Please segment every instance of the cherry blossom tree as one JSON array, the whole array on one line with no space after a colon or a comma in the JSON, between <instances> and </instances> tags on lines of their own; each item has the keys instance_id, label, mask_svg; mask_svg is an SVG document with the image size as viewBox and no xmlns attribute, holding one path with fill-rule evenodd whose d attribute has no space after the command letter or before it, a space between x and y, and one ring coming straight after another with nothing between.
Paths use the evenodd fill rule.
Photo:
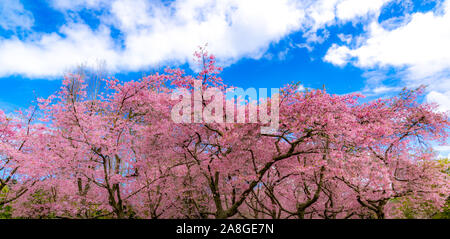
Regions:
<instances>
[{"instance_id":1,"label":"cherry blossom tree","mask_svg":"<svg viewBox=\"0 0 450 239\"><path fill-rule=\"evenodd\" d=\"M262 102L239 101L225 97L228 88L219 76L221 69L215 65L215 58L202 49L194 55L199 67L199 73L190 75L179 69L166 69L164 73L156 73L136 81L121 82L114 78L103 79L104 89L93 98L89 93L89 86L80 75L70 75L66 77L59 92L46 99L39 99L39 107L20 117L10 118L0 111L1 189L7 188L8 192L0 195L0 204L13 205L15 217L50 218L317 218L380 218L395 217L399 203L406 200L412 205L431 204L436 208L442 208L450 192L448 175L443 172L430 146L431 142L445 143L448 137L449 122L448 115L436 112L433 105L418 102L424 88L403 91L399 96L362 103L360 94L336 95L330 94L324 89L298 92L296 84L288 85ZM265 121L251 121L255 115L260 117L278 114L278 128L262 130L273 123L275 117ZM222 93L210 97L201 94L196 106L195 94L200 86L203 93L212 88ZM173 113L182 113L185 121L173 120ZM188 110L177 108L183 100L189 103ZM225 114L231 104L234 113L231 119ZM239 119L238 112L244 112L243 123ZM173 95L180 96L180 92L186 93L181 100ZM217 107L211 107L213 102L220 102ZM37 110L39 117L34 121Z\"/></svg>"},{"instance_id":2,"label":"cherry blossom tree","mask_svg":"<svg viewBox=\"0 0 450 239\"><path fill-rule=\"evenodd\" d=\"M36 146L43 138L46 127L38 123L33 123L37 108L35 107L24 112L20 111L13 115L8 116L4 112L0 110L0 197L0 206L9 204L17 200L21 197L35 184L40 180L41 174L45 167L38 159L40 155L40 149ZM35 169L42 167L41 171Z\"/></svg>"}]
</instances>

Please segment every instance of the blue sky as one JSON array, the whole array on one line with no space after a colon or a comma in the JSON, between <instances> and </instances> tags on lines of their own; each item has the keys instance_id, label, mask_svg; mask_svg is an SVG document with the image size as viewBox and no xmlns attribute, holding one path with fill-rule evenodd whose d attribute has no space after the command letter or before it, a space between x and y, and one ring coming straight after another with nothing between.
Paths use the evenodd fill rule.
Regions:
<instances>
[{"instance_id":1,"label":"blue sky","mask_svg":"<svg viewBox=\"0 0 450 239\"><path fill-rule=\"evenodd\" d=\"M130 0L1 0L0 8L0 108L8 112L29 106L35 97L47 97L60 87L62 75L82 63L92 67L102 60L109 74L125 81L160 70L166 66L180 67L190 70L192 65L192 54L198 46L208 43L208 50L215 55L224 69L222 76L226 83L244 88L253 87L279 87L287 83L300 81L303 87L320 88L324 85L330 92L339 94L361 92L371 98L395 95L402 87L416 87L421 84L429 85L423 101L439 103L441 111L450 111L450 0L215 0ZM440 151L449 153L450 146L441 146Z\"/></svg>"}]
</instances>

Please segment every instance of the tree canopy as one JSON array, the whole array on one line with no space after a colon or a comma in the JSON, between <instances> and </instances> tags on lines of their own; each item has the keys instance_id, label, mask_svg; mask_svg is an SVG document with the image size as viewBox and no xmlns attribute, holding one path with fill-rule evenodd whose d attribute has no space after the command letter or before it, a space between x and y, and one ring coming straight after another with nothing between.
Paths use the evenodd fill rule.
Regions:
<instances>
[{"instance_id":1,"label":"tree canopy","mask_svg":"<svg viewBox=\"0 0 450 239\"><path fill-rule=\"evenodd\" d=\"M217 87L225 92L226 87L219 75L221 69L215 66L214 57L203 50L195 54L202 69L197 75L188 75L178 69L168 69L162 74L157 73L135 81L121 82L114 78L104 79L106 89L96 97L87 95L87 86L82 77L67 76L59 92L45 99L40 99L37 107L10 117L0 110L0 208L8 207L7 214L13 217L36 218L384 218L409 217L407 213L420 207L439 211L443 209L450 193L448 164L438 160L429 143L446 143L450 122L447 115L436 112L434 106L417 101L424 89L404 90L399 96L360 103L361 94L335 95L321 89L298 92L295 84L286 86L279 91L279 115L280 127L274 132L261 132L266 123L231 123L225 120L221 123L175 123L171 118L171 111L180 100L170 98L176 86L193 92L195 79L201 81L204 88ZM413 217L432 217L428 212L415 213ZM250 103L235 105L247 112ZM210 100L202 99L202 107L208 107ZM224 106L231 101L224 98ZM275 104L269 97L268 104Z\"/></svg>"}]
</instances>

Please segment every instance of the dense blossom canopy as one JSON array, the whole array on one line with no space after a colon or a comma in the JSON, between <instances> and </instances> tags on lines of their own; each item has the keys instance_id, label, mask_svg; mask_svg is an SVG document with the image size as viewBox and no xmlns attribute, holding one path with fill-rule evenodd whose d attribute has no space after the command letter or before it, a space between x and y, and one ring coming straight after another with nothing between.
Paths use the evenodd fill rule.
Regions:
<instances>
[{"instance_id":1,"label":"dense blossom canopy","mask_svg":"<svg viewBox=\"0 0 450 239\"><path fill-rule=\"evenodd\" d=\"M175 123L171 118L171 110L180 101L170 98L175 87L181 87L192 93L195 80L200 80L205 88L212 87L225 91L226 87L218 75L221 69L214 65L214 57L202 51L195 54L202 68L198 75L192 77L177 69L167 69L164 74L154 74L137 81L122 83L112 78L105 80L106 88L98 97L90 98L82 78L75 76L66 77L60 92L46 99L39 99L39 107L9 118L0 110L0 205L11 205L15 217L50 218L99 218L103 217L126 218L374 218L401 217L398 207L404 200L414 205L426 204L438 209L442 207L450 192L448 176L442 169L430 147L431 142L446 143L449 126L448 116L435 111L433 105L417 103L423 89L405 90L399 96L360 104L358 94L332 95L323 90L297 91L296 85L288 85L279 91L279 129L269 133L260 131L264 123ZM208 101L203 99L203 107L207 107ZM236 106L247 107L249 103Z\"/></svg>"}]
</instances>

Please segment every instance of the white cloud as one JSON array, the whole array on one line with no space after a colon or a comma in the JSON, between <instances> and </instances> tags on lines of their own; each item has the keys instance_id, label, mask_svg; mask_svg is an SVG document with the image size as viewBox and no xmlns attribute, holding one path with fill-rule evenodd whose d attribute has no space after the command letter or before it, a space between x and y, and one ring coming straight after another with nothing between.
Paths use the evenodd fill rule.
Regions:
<instances>
[{"instance_id":1,"label":"white cloud","mask_svg":"<svg viewBox=\"0 0 450 239\"><path fill-rule=\"evenodd\" d=\"M450 30L450 0L446 0L441 6L441 14L430 11L425 13L414 13L407 17L408 21L402 21L394 28L385 28L382 23L374 21L369 25L367 35L363 38L359 38L359 44L355 46L341 45L333 44L329 49L326 55L323 59L335 65L341 66L351 63L364 69L373 69L383 71L387 68L394 67L398 72L406 86L413 87L423 84L428 85L429 92L426 99L430 102L435 102L440 104L440 110L443 111L450 109Z\"/></svg>"},{"instance_id":2,"label":"white cloud","mask_svg":"<svg viewBox=\"0 0 450 239\"><path fill-rule=\"evenodd\" d=\"M391 87L383 86L379 86L373 89L373 93L378 95L379 94L384 94L397 91L401 90L401 87Z\"/></svg>"},{"instance_id":3,"label":"white cloud","mask_svg":"<svg viewBox=\"0 0 450 239\"><path fill-rule=\"evenodd\" d=\"M316 31L316 30L321 28L327 24L333 23L336 19L336 16L335 12L336 6L341 0L322 0L320 1L303 1L309 4L305 9L307 15L310 22L307 22L308 25L310 25L312 31Z\"/></svg>"},{"instance_id":4,"label":"white cloud","mask_svg":"<svg viewBox=\"0 0 450 239\"><path fill-rule=\"evenodd\" d=\"M25 39L12 38L8 39L0 39L0 76L19 74L31 77L58 76L69 67L95 58L105 60L110 70L138 70L168 62L184 63L192 61L192 53L200 46L208 42L208 50L216 55L221 65L228 65L244 57L258 59L265 56L269 45L294 32L302 31L307 39L307 49L312 49L311 44L319 44L328 38L328 33L324 27L358 18L367 14L377 15L382 5L386 0L366 0L367 6L359 4L357 8L351 7L352 0L219 0L215 1L203 0L179 0L168 2L145 0L110 0L49 0L52 7L64 13L68 12L72 14L65 15L68 22L56 33L36 33ZM101 9L101 16L96 16L100 21L99 29L93 29L81 22L76 13L82 9ZM113 27L120 31L119 39L113 39L109 31ZM282 53L279 58L285 58Z\"/></svg>"},{"instance_id":5,"label":"white cloud","mask_svg":"<svg viewBox=\"0 0 450 239\"><path fill-rule=\"evenodd\" d=\"M332 45L328 51L324 58L325 61L333 63L334 65L343 66L347 64L350 59L352 55L352 52L348 47L344 46L339 46L336 44L332 44Z\"/></svg>"},{"instance_id":6,"label":"white cloud","mask_svg":"<svg viewBox=\"0 0 450 239\"><path fill-rule=\"evenodd\" d=\"M303 12L296 8L295 2L284 0L275 1L271 0L252 0L244 1L231 0L227 1L177 1L169 9L150 4L145 1L141 1L137 4L130 5L123 1L116 1L112 6L112 13L117 21L117 26L124 32L128 32L125 41L125 57L129 59L129 68L137 68L168 60L178 60L185 61L190 59L197 46L208 43L208 49L212 52L223 62L233 62L242 57L261 58L271 42L276 42L288 34L300 29L300 24L303 17Z\"/></svg>"},{"instance_id":7,"label":"white cloud","mask_svg":"<svg viewBox=\"0 0 450 239\"><path fill-rule=\"evenodd\" d=\"M341 41L346 43L349 44L352 42L353 36L350 34L346 34L348 35L341 33L337 35L338 37Z\"/></svg>"},{"instance_id":8,"label":"white cloud","mask_svg":"<svg viewBox=\"0 0 450 239\"><path fill-rule=\"evenodd\" d=\"M370 23L369 32L367 38L359 47L352 49L347 46L341 46L333 45L329 50L324 60L337 65L342 65L348 62L352 62L356 65L365 68L391 66L400 68L407 67L408 73L408 82L411 86L420 83L433 83L433 87L443 87L435 84L436 74L442 77L449 73L450 65L450 28L448 27L450 22L450 1L446 2L445 14L441 15L436 15L432 12L412 14L410 21L402 26L392 30L386 30L377 22ZM447 78L440 83L450 86ZM429 82L423 80L429 78ZM353 58L357 61L351 61Z\"/></svg>"},{"instance_id":9,"label":"white cloud","mask_svg":"<svg viewBox=\"0 0 450 239\"><path fill-rule=\"evenodd\" d=\"M80 24L72 24L67 26L63 26L60 30L61 34L52 33L43 35L37 41L22 41L16 38L0 41L0 75L10 75L19 73L29 77L48 76L55 76L61 74L70 67L86 62L94 62L99 59L107 59L110 67L117 67L120 59L109 36L109 29L102 28L94 32L88 26Z\"/></svg>"},{"instance_id":10,"label":"white cloud","mask_svg":"<svg viewBox=\"0 0 450 239\"><path fill-rule=\"evenodd\" d=\"M434 150L436 150L438 154L438 157L441 158L446 158L450 159L450 145L436 145L438 146L433 146Z\"/></svg>"},{"instance_id":11,"label":"white cloud","mask_svg":"<svg viewBox=\"0 0 450 239\"><path fill-rule=\"evenodd\" d=\"M325 0L315 1L307 0L302 2L305 7L306 14L310 21L309 24L313 31L322 28L327 25L332 25L337 23L341 23L354 20L363 17L370 17L369 14L373 17L378 16L381 8L387 3L394 0Z\"/></svg>"},{"instance_id":12,"label":"white cloud","mask_svg":"<svg viewBox=\"0 0 450 239\"><path fill-rule=\"evenodd\" d=\"M336 9L336 13L337 17L341 20L349 20L353 19L357 17L361 17L365 16L370 13L375 13L377 16L381 7L386 3L391 0L371 0L367 1L355 0L344 0L337 5Z\"/></svg>"},{"instance_id":13,"label":"white cloud","mask_svg":"<svg viewBox=\"0 0 450 239\"><path fill-rule=\"evenodd\" d=\"M249 0L245 1L233 0L214 1L196 0L182 0L176 1L167 6L158 1L137 0L133 2L122 0L108 2L107 13L99 18L102 22L98 31L80 23L68 23L57 32L49 34L35 33L32 39L21 40L14 38L0 40L0 76L19 74L31 77L60 75L67 68L93 58L106 60L108 67L118 70L137 70L169 61L184 62L192 60L192 54L198 47L208 42L208 50L217 56L222 63L229 64L243 57L261 58L270 44L295 31L299 30L304 14L295 1L285 0ZM64 11L85 8L96 8L106 3L102 1L54 1L53 7ZM120 30L123 46L111 37L108 30L112 26Z\"/></svg>"},{"instance_id":14,"label":"white cloud","mask_svg":"<svg viewBox=\"0 0 450 239\"><path fill-rule=\"evenodd\" d=\"M450 145L438 145L440 146L435 146L434 148L439 151L450 151Z\"/></svg>"},{"instance_id":15,"label":"white cloud","mask_svg":"<svg viewBox=\"0 0 450 239\"><path fill-rule=\"evenodd\" d=\"M21 0L2 0L0 3L0 27L6 30L15 30L16 28L29 29L34 25L34 19L32 13L24 9L24 7L20 1Z\"/></svg>"},{"instance_id":16,"label":"white cloud","mask_svg":"<svg viewBox=\"0 0 450 239\"><path fill-rule=\"evenodd\" d=\"M328 31L325 31L323 36L317 35L317 31L328 26L345 23L349 21L361 21L366 22L372 19L376 19L378 16L383 5L394 0L303 0L301 5L305 12L305 19L302 24L304 33L303 37L307 39L305 43L296 44L300 47L306 47L310 52L313 48L312 45L317 43L322 44L328 37Z\"/></svg>"},{"instance_id":17,"label":"white cloud","mask_svg":"<svg viewBox=\"0 0 450 239\"><path fill-rule=\"evenodd\" d=\"M301 84L300 84L297 89L297 91L301 92L306 90L306 88Z\"/></svg>"},{"instance_id":18,"label":"white cloud","mask_svg":"<svg viewBox=\"0 0 450 239\"><path fill-rule=\"evenodd\" d=\"M427 94L426 99L427 102L434 103L438 104L439 106L438 110L441 112L450 112L450 91L444 92L446 93L442 93L435 91L431 91L431 92Z\"/></svg>"},{"instance_id":19,"label":"white cloud","mask_svg":"<svg viewBox=\"0 0 450 239\"><path fill-rule=\"evenodd\" d=\"M96 9L103 6L107 6L108 0L49 0L51 4L50 5L54 8L60 10L77 10L86 8L91 9Z\"/></svg>"}]
</instances>

